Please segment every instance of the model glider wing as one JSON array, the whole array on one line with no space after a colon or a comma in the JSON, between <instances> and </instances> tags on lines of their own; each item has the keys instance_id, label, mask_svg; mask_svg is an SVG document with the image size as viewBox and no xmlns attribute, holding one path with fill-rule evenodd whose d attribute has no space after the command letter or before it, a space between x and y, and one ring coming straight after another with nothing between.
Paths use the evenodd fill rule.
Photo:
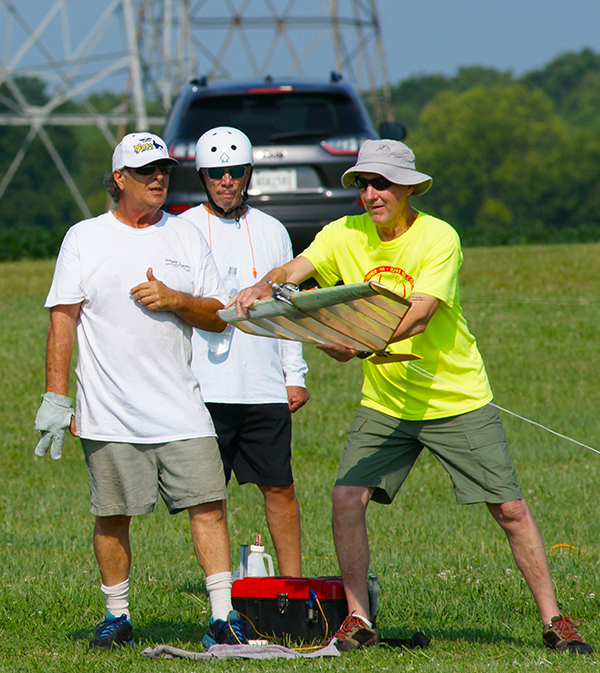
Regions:
<instances>
[{"instance_id":1,"label":"model glider wing","mask_svg":"<svg viewBox=\"0 0 600 673\"><path fill-rule=\"evenodd\" d=\"M410 305L409 301L375 281L300 292L292 292L276 298L256 302L250 309L250 317L239 319L234 308L220 310L218 315L225 321L250 334L317 344L340 345L375 354L370 360L376 365L421 358L410 353L388 353L387 348L394 333Z\"/></svg>"}]
</instances>

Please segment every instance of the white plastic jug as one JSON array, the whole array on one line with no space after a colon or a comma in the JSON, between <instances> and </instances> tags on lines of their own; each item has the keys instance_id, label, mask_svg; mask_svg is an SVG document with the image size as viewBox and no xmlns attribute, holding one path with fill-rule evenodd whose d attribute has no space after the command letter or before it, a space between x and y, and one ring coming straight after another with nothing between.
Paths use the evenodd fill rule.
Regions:
<instances>
[{"instance_id":1,"label":"white plastic jug","mask_svg":"<svg viewBox=\"0 0 600 673\"><path fill-rule=\"evenodd\" d=\"M260 543L260 536L257 536L257 544L253 545L250 545L250 552L248 556L247 567L247 576L252 577L259 577L274 576L274 568L271 555L265 553L265 548Z\"/></svg>"}]
</instances>

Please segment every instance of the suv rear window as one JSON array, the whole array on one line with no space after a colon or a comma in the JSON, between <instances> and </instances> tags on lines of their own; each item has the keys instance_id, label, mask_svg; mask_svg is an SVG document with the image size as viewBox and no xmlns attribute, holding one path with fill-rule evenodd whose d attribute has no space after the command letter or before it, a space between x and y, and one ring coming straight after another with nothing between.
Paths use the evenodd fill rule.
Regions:
<instances>
[{"instance_id":1,"label":"suv rear window","mask_svg":"<svg viewBox=\"0 0 600 673\"><path fill-rule=\"evenodd\" d=\"M195 140L206 131L217 126L229 126L243 130L249 137L254 145L267 145L275 143L297 144L308 143L325 138L365 133L363 118L351 100L343 95L294 92L260 93L252 91L245 95L206 96L193 101L181 122L179 133L180 138Z\"/></svg>"}]
</instances>

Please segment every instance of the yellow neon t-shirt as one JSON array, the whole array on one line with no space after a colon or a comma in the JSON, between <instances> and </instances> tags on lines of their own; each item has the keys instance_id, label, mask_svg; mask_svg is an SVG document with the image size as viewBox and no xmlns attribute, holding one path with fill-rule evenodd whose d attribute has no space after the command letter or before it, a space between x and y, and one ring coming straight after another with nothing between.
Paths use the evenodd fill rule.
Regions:
<instances>
[{"instance_id":1,"label":"yellow neon t-shirt","mask_svg":"<svg viewBox=\"0 0 600 673\"><path fill-rule=\"evenodd\" d=\"M492 400L492 394L482 358L464 319L459 299L458 274L463 259L458 234L448 223L420 212L411 229L393 241L382 241L367 213L359 216L346 217L328 224L301 255L309 260L316 269L318 282L325 287L334 285L340 280L346 284L375 280L407 298L414 292L432 295L441 301L424 333L391 345L391 352L411 352L424 358L414 364L428 373L423 375L406 362L377 365L364 361L363 405L395 417L410 420L422 420L444 418L475 410Z\"/></svg>"}]
</instances>

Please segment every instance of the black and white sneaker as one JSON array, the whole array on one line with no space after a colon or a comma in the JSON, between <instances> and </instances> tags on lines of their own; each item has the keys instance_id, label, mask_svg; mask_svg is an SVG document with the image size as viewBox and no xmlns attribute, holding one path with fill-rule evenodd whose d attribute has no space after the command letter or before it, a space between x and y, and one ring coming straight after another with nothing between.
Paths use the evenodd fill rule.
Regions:
<instances>
[{"instance_id":1,"label":"black and white sneaker","mask_svg":"<svg viewBox=\"0 0 600 673\"><path fill-rule=\"evenodd\" d=\"M227 620L214 620L211 616L208 629L202 640L202 645L208 649L211 645L220 644L235 645L248 643L246 635L250 628L249 623L239 615L238 611L232 610L229 614Z\"/></svg>"},{"instance_id":2,"label":"black and white sneaker","mask_svg":"<svg viewBox=\"0 0 600 673\"><path fill-rule=\"evenodd\" d=\"M134 646L133 629L131 621L124 614L117 618L107 617L96 628L96 633L93 639L89 643L89 649L104 649L108 650L119 647Z\"/></svg>"}]
</instances>

